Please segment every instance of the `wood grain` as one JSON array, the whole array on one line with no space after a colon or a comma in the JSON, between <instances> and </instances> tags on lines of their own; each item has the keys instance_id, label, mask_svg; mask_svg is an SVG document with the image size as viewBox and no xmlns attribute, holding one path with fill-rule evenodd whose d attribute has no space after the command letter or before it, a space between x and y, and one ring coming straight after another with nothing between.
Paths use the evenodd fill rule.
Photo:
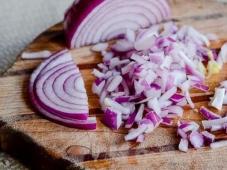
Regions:
<instances>
[{"instance_id":1,"label":"wood grain","mask_svg":"<svg viewBox=\"0 0 227 170\"><path fill-rule=\"evenodd\" d=\"M41 60L21 60L19 55L16 62L4 75L0 76L0 145L1 149L21 158L26 163L30 165L33 169L75 169L79 168L94 169L182 169L224 169L227 165L227 148L212 150L208 148L204 148L200 150L191 149L187 154L177 151L178 138L176 136L176 127L161 126L151 134L146 136L146 141L139 145L132 142L125 142L123 138L127 131L123 128L117 131L113 131L109 129L101 123L102 117L102 113L99 106L98 99L91 91L91 85L94 78L91 74L91 70L101 61L101 56L90 51L90 47L79 48L71 51L75 61L80 68L84 79L89 98L90 114L97 116L98 122L98 128L94 131L86 131L69 128L53 123L39 115L32 107L27 92L28 83L31 72L40 64ZM172 20L178 23L179 25L188 24L193 26L205 33L215 33L220 37L220 41L212 43L212 48L218 49L227 39L227 5L208 0L172 0L171 3L173 14ZM49 50L53 52L65 48L62 24L58 24L42 34L23 51L27 52L32 51ZM227 66L226 64L221 73L207 80L211 90L207 93L202 93L195 90L191 91L192 96L197 108L203 105L207 105L209 98L220 81L227 79ZM193 120L200 123L202 117L198 114L196 110L192 110L188 107L185 107L184 120ZM219 139L227 137L223 132L217 135ZM227 106L225 106L223 111L218 114L224 115L227 110Z\"/></svg>"}]
</instances>

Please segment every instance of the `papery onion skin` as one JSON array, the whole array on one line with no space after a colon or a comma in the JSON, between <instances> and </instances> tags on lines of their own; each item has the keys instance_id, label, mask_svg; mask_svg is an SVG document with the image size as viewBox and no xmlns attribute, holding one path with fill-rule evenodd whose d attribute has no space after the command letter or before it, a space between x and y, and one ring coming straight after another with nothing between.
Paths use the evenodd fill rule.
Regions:
<instances>
[{"instance_id":1,"label":"papery onion skin","mask_svg":"<svg viewBox=\"0 0 227 170\"><path fill-rule=\"evenodd\" d=\"M70 8L66 11L65 15L64 24L65 34L67 45L71 48L75 48L100 42L116 38L126 33L127 28L132 28L136 30L140 28L144 28L168 19L170 16L170 8L166 0L157 1L153 0L137 0L133 1L129 0L120 1L116 0L81 0L79 1L75 1ZM107 17L114 16L112 20ZM111 26L107 26L108 23ZM138 12L138 8L140 11Z\"/></svg>"}]
</instances>

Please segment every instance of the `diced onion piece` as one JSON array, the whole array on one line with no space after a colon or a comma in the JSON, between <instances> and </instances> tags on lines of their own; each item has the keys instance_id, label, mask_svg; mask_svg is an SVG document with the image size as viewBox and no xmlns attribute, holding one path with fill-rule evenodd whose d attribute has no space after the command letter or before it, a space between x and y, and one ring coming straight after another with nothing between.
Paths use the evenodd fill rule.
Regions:
<instances>
[{"instance_id":1,"label":"diced onion piece","mask_svg":"<svg viewBox=\"0 0 227 170\"><path fill-rule=\"evenodd\" d=\"M224 99L225 93L225 89L223 88L215 88L215 94L211 102L210 101L210 105L219 110L222 110L222 107Z\"/></svg>"},{"instance_id":2,"label":"diced onion piece","mask_svg":"<svg viewBox=\"0 0 227 170\"><path fill-rule=\"evenodd\" d=\"M210 143L214 142L215 138L215 136L207 131L204 131L200 133L203 135L203 136L206 142L207 141L209 143Z\"/></svg>"},{"instance_id":3,"label":"diced onion piece","mask_svg":"<svg viewBox=\"0 0 227 170\"><path fill-rule=\"evenodd\" d=\"M188 145L189 143L187 139L181 139L179 144L178 149L183 152L187 152L188 150Z\"/></svg>"},{"instance_id":4,"label":"diced onion piece","mask_svg":"<svg viewBox=\"0 0 227 170\"><path fill-rule=\"evenodd\" d=\"M137 143L141 143L144 142L145 138L145 136L143 135L139 135L136 140Z\"/></svg>"},{"instance_id":5,"label":"diced onion piece","mask_svg":"<svg viewBox=\"0 0 227 170\"><path fill-rule=\"evenodd\" d=\"M109 127L113 129L119 129L120 125L121 127L122 121L122 115L119 111L115 110L112 108L107 108L104 113L104 123Z\"/></svg>"},{"instance_id":6,"label":"diced onion piece","mask_svg":"<svg viewBox=\"0 0 227 170\"><path fill-rule=\"evenodd\" d=\"M190 135L189 136L190 143L192 144L195 149L201 148L204 144L204 139L202 135L198 132L196 131L192 131Z\"/></svg>"},{"instance_id":7,"label":"diced onion piece","mask_svg":"<svg viewBox=\"0 0 227 170\"><path fill-rule=\"evenodd\" d=\"M218 131L223 129L223 126L221 125L212 125L210 129L211 133L212 132Z\"/></svg>"},{"instance_id":8,"label":"diced onion piece","mask_svg":"<svg viewBox=\"0 0 227 170\"><path fill-rule=\"evenodd\" d=\"M45 51L33 52L23 52L21 56L22 59L45 59L51 56L51 52L50 51L44 50Z\"/></svg>"},{"instance_id":9,"label":"diced onion piece","mask_svg":"<svg viewBox=\"0 0 227 170\"><path fill-rule=\"evenodd\" d=\"M161 109L158 101L157 98L152 98L154 99L150 99L148 102L148 107L152 109L159 115L161 113Z\"/></svg>"},{"instance_id":10,"label":"diced onion piece","mask_svg":"<svg viewBox=\"0 0 227 170\"><path fill-rule=\"evenodd\" d=\"M124 114L130 114L130 109L128 108L123 107L123 106L115 101L113 101L113 100L109 98L105 98L104 103L107 107L111 107L123 113Z\"/></svg>"},{"instance_id":11,"label":"diced onion piece","mask_svg":"<svg viewBox=\"0 0 227 170\"><path fill-rule=\"evenodd\" d=\"M144 106L145 108L144 104L141 104L136 115L135 120L137 122L141 120L143 116L144 110Z\"/></svg>"},{"instance_id":12,"label":"diced onion piece","mask_svg":"<svg viewBox=\"0 0 227 170\"><path fill-rule=\"evenodd\" d=\"M214 113L203 106L200 108L200 114L201 112L202 116L208 120L217 119L221 118L221 116Z\"/></svg>"},{"instance_id":13,"label":"diced onion piece","mask_svg":"<svg viewBox=\"0 0 227 170\"><path fill-rule=\"evenodd\" d=\"M111 92L115 90L121 83L123 79L120 75L118 75L114 77L111 82L107 88L107 91Z\"/></svg>"},{"instance_id":14,"label":"diced onion piece","mask_svg":"<svg viewBox=\"0 0 227 170\"><path fill-rule=\"evenodd\" d=\"M225 117L223 118L211 120L204 120L203 119L202 124L204 128L205 129L210 129L212 126L217 125L221 125L225 123L227 123L227 117Z\"/></svg>"},{"instance_id":15,"label":"diced onion piece","mask_svg":"<svg viewBox=\"0 0 227 170\"><path fill-rule=\"evenodd\" d=\"M125 136L125 140L128 141L136 139L137 137L145 132L147 128L147 125L143 124L141 125L136 129L132 130Z\"/></svg>"},{"instance_id":16,"label":"diced onion piece","mask_svg":"<svg viewBox=\"0 0 227 170\"><path fill-rule=\"evenodd\" d=\"M92 51L98 52L105 51L106 51L108 47L108 43L100 43L98 44L97 44L92 47Z\"/></svg>"},{"instance_id":17,"label":"diced onion piece","mask_svg":"<svg viewBox=\"0 0 227 170\"><path fill-rule=\"evenodd\" d=\"M213 150L214 149L227 146L227 140L221 140L223 141L219 141L211 143L210 146Z\"/></svg>"}]
</instances>

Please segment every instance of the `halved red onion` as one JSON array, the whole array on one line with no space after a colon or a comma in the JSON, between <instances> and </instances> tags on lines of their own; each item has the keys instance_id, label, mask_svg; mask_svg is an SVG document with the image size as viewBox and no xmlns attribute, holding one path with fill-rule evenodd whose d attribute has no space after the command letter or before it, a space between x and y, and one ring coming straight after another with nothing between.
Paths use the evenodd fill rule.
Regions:
<instances>
[{"instance_id":1,"label":"halved red onion","mask_svg":"<svg viewBox=\"0 0 227 170\"><path fill-rule=\"evenodd\" d=\"M154 24L160 23L162 21L168 19L170 15L170 11L169 6L165 0L155 1L157 0L133 0L135 1L127 0L122 1L120 0L82 0L78 1L75 1L65 14L64 25L66 38L68 46L72 48L92 44L103 41L109 40L120 36L126 33L127 29L133 30L134 31L140 28L145 28Z\"/></svg>"},{"instance_id":2,"label":"halved red onion","mask_svg":"<svg viewBox=\"0 0 227 170\"><path fill-rule=\"evenodd\" d=\"M65 125L80 128L89 129L93 129L96 127L96 123L95 118L88 118L88 113L89 111L86 91L84 87L84 83L78 68L74 63L71 56L70 52L67 50L63 50L53 55L43 62L33 73L30 80L30 84L29 89L32 101L34 106L38 109L40 113L47 117Z\"/></svg>"}]
</instances>

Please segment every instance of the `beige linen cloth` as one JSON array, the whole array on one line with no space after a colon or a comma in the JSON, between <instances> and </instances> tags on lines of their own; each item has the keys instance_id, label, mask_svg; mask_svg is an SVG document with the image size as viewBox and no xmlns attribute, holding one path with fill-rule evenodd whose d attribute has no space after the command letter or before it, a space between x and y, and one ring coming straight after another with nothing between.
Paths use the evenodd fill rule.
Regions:
<instances>
[{"instance_id":1,"label":"beige linen cloth","mask_svg":"<svg viewBox=\"0 0 227 170\"><path fill-rule=\"evenodd\" d=\"M10 65L14 62L16 57L21 50L30 42L43 31L49 27L62 20L63 18L64 12L72 2L74 0L0 0L0 73L2 72Z\"/></svg>"},{"instance_id":2,"label":"beige linen cloth","mask_svg":"<svg viewBox=\"0 0 227 170\"><path fill-rule=\"evenodd\" d=\"M63 19L64 12L72 2L74 0L0 0L0 73L2 72L14 62L17 55L37 36L43 31ZM25 170L26 168L17 161L5 154L0 152L0 169L15 170Z\"/></svg>"}]
</instances>

